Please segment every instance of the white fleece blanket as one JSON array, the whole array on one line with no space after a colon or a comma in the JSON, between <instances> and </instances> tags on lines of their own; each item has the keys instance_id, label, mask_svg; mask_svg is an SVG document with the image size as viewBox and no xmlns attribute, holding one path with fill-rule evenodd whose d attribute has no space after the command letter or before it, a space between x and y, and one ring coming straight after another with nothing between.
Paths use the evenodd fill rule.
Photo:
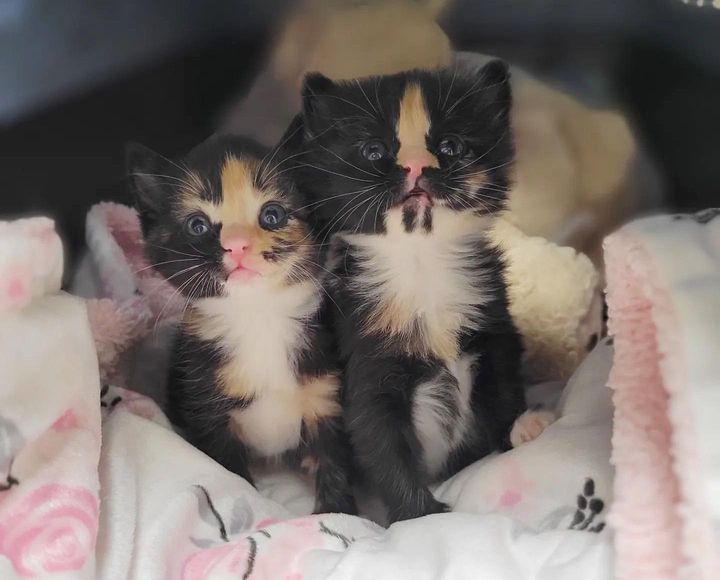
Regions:
<instances>
[{"instance_id":1,"label":"white fleece blanket","mask_svg":"<svg viewBox=\"0 0 720 580\"><path fill-rule=\"evenodd\" d=\"M284 473L270 473L259 478L259 492L191 446L172 431L160 409L149 399L124 389L100 385L96 356L82 300L58 293L62 254L50 221L26 220L0 226L0 526L0 578L223 578L283 580L344 579L497 579L598 580L612 577L611 541L603 520L611 498L610 437L612 410L606 380L612 356L611 346L602 341L567 385L559 402L560 419L537 440L502 455L484 459L438 487L437 496L454 506L455 512L399 523L385 529L365 518L340 515L308 516L312 493L304 481ZM555 392L549 385L539 389L539 398L550 400ZM23 260L15 259L17 246L33 249Z\"/></svg>"}]
</instances>

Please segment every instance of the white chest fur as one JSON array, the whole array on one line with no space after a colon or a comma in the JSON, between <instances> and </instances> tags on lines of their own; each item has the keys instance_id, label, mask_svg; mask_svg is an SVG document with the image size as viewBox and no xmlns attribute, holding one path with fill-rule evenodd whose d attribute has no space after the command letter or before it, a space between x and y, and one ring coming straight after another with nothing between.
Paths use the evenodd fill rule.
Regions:
<instances>
[{"instance_id":1,"label":"white chest fur","mask_svg":"<svg viewBox=\"0 0 720 580\"><path fill-rule=\"evenodd\" d=\"M228 396L253 400L249 406L233 413L232 418L245 443L261 456L273 456L295 447L299 442L302 419L302 406L300 402L300 388L295 370L296 356L306 340L305 321L317 311L320 299L316 286L310 282L283 289L265 287L260 283L231 289L227 297L200 301L197 305L200 320L197 330L201 338L218 342L229 359L219 374L220 386Z\"/></svg>"},{"instance_id":2,"label":"white chest fur","mask_svg":"<svg viewBox=\"0 0 720 580\"><path fill-rule=\"evenodd\" d=\"M430 476L436 476L444 466L450 453L462 443L472 427L473 417L471 406L471 398L474 374L472 368L475 361L475 356L463 355L459 359L448 364L447 370L457 381L457 386L447 383L447 376L441 372L436 378L420 385L416 389L413 401L412 418L419 441L422 447L425 467Z\"/></svg>"},{"instance_id":3,"label":"white chest fur","mask_svg":"<svg viewBox=\"0 0 720 580\"><path fill-rule=\"evenodd\" d=\"M483 269L469 266L487 224L483 219L438 208L433 211L433 229L430 234L418 229L410 233L404 231L398 209L391 211L386 220L387 233L383 235L349 235L345 237L356 250L363 273L358 281L356 290L377 305L368 315L366 331L402 336L407 336L419 326L421 339L417 347L420 355L432 354L444 360L455 360L459 355L457 337L464 329L478 327L477 307L486 303L489 297Z\"/></svg>"}]
</instances>

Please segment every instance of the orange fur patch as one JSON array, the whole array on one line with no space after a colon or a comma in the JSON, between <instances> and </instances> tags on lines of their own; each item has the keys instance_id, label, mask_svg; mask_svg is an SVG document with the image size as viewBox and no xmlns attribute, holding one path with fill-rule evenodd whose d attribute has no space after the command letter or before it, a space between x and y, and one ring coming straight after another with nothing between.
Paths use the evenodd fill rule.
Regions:
<instances>
[{"instance_id":1,"label":"orange fur patch","mask_svg":"<svg viewBox=\"0 0 720 580\"><path fill-rule=\"evenodd\" d=\"M427 149L426 140L430 127L430 120L421 87L413 82L407 86L401 100L398 119L396 127L396 133L400 144L397 156L398 165L404 166L411 162L421 162L424 167L439 167L438 158Z\"/></svg>"},{"instance_id":2,"label":"orange fur patch","mask_svg":"<svg viewBox=\"0 0 720 580\"><path fill-rule=\"evenodd\" d=\"M240 365L231 363L219 368L217 379L222 392L229 397L239 399L248 399L252 397L257 393L257 387L245 378Z\"/></svg>"},{"instance_id":3,"label":"orange fur patch","mask_svg":"<svg viewBox=\"0 0 720 580\"><path fill-rule=\"evenodd\" d=\"M339 416L342 412L339 400L340 379L335 375L329 374L310 378L303 382L300 393L301 400L303 421L311 435L316 433L318 422L323 418L328 417Z\"/></svg>"},{"instance_id":4,"label":"orange fur patch","mask_svg":"<svg viewBox=\"0 0 720 580\"><path fill-rule=\"evenodd\" d=\"M253 158L239 158L228 154L220 173L221 190L218 204L201 198L203 185L199 176L191 172L187 175L186 186L180 193L179 216L180 220L194 213L203 213L215 224L221 224L220 241L223 246L231 237L242 236L249 242L251 254L261 257L264 252L270 252L279 241L295 245L303 245L309 234L307 228L296 220L291 220L282 230L268 231L260 227L258 220L260 211L263 205L271 201L283 203L285 197L284 193L271 187L261 189L255 186L255 177L260 169L260 161ZM286 274L300 261L310 253L309 242L307 247L293 253L292 259L284 261L278 270L275 266L268 266L269 270L277 270L282 274Z\"/></svg>"},{"instance_id":5,"label":"orange fur patch","mask_svg":"<svg viewBox=\"0 0 720 580\"><path fill-rule=\"evenodd\" d=\"M446 313L432 325L427 324L422 316L413 307L394 297L387 299L381 300L374 308L363 327L363 334L377 334L383 336L399 337L405 345L408 353L423 357L432 356L446 361L455 360L459 354L458 337L460 333L462 324L462 317L454 313Z\"/></svg>"}]
</instances>

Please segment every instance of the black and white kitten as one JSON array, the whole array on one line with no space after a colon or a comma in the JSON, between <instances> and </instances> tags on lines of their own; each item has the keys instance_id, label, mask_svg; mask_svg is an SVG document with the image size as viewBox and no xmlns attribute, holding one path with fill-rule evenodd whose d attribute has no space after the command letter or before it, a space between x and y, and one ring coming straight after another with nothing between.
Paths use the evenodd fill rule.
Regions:
<instances>
[{"instance_id":1,"label":"black and white kitten","mask_svg":"<svg viewBox=\"0 0 720 580\"><path fill-rule=\"evenodd\" d=\"M249 466L251 459L283 458L316 472L316 512L357 512L350 483L351 451L341 416L341 384L337 356L331 333L323 320L326 312L318 253L301 210L302 202L293 187L281 175L282 153L268 151L251 141L237 137L212 137L176 164L138 145L128 149L129 171L151 263L188 298L189 306L182 321L167 388L170 419L183 430L188 440L227 468L252 482Z\"/></svg>"},{"instance_id":2,"label":"black and white kitten","mask_svg":"<svg viewBox=\"0 0 720 580\"><path fill-rule=\"evenodd\" d=\"M336 83L316 73L305 78L302 112L287 134L302 151L293 178L314 209L315 225L333 236L331 292L339 307L336 325L346 375L345 416L357 463L365 478L388 505L390 520L408 519L448 509L432 497L428 483L449 476L479 458L536 436L546 425L548 417L527 412L520 375L521 340L509 314L502 253L486 237L494 216L504 208L514 154L509 121L511 95L506 64L495 60L479 71L446 70L408 73Z\"/></svg>"}]
</instances>

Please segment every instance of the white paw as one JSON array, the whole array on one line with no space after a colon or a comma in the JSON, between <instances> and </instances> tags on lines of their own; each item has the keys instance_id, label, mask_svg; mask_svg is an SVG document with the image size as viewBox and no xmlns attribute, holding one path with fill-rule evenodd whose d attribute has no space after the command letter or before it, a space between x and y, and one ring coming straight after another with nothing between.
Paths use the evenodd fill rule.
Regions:
<instances>
[{"instance_id":1,"label":"white paw","mask_svg":"<svg viewBox=\"0 0 720 580\"><path fill-rule=\"evenodd\" d=\"M535 439L552 423L556 420L555 415L548 411L529 411L525 412L516 419L510 434L510 441L513 447L517 447L522 444L529 442Z\"/></svg>"}]
</instances>

